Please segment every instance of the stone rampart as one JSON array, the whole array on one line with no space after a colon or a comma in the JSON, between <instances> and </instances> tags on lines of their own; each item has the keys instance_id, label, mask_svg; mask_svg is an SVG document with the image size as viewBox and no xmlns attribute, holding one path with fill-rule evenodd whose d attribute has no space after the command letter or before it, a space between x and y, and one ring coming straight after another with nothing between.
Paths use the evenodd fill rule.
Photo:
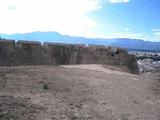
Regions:
<instances>
[{"instance_id":1,"label":"stone rampart","mask_svg":"<svg viewBox=\"0 0 160 120\"><path fill-rule=\"evenodd\" d=\"M88 46L81 44L69 44L51 43L45 42L42 46L40 42L34 41L20 41L16 42L13 40L5 40L1 39L0 42L0 66L7 66L28 65L53 65L74 64L95 64L122 65L126 65L133 74L139 74L136 60L134 56L129 54L124 50L120 48L107 46L90 45Z\"/></svg>"}]
</instances>

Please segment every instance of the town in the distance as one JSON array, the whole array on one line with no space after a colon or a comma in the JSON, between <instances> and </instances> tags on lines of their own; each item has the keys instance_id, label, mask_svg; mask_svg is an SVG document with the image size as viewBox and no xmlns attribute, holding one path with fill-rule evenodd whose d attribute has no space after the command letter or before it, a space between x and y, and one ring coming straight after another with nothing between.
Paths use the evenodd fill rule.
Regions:
<instances>
[{"instance_id":1,"label":"town in the distance","mask_svg":"<svg viewBox=\"0 0 160 120\"><path fill-rule=\"evenodd\" d=\"M127 52L130 52L128 53L135 55L135 56L137 60L137 64L139 68L139 71L142 72L153 72L160 71L160 51L150 51L136 50L132 50Z\"/></svg>"}]
</instances>

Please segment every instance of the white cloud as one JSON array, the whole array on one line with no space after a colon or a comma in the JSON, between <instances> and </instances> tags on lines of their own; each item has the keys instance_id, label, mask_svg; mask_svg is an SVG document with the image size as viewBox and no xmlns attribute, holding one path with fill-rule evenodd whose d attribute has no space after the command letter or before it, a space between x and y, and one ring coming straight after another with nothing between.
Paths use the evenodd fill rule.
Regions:
<instances>
[{"instance_id":1,"label":"white cloud","mask_svg":"<svg viewBox=\"0 0 160 120\"><path fill-rule=\"evenodd\" d=\"M159 31L152 33L154 37L155 38L160 41L160 29Z\"/></svg>"},{"instance_id":2,"label":"white cloud","mask_svg":"<svg viewBox=\"0 0 160 120\"><path fill-rule=\"evenodd\" d=\"M123 29L128 32L131 31L131 30L132 29L128 28Z\"/></svg>"},{"instance_id":3,"label":"white cloud","mask_svg":"<svg viewBox=\"0 0 160 120\"><path fill-rule=\"evenodd\" d=\"M151 29L149 30L153 33L150 34L152 34L152 38L156 39L154 40L156 41L160 41L160 28L153 28L155 29Z\"/></svg>"},{"instance_id":4,"label":"white cloud","mask_svg":"<svg viewBox=\"0 0 160 120\"><path fill-rule=\"evenodd\" d=\"M151 32L160 32L160 29L158 28L154 29L150 29Z\"/></svg>"},{"instance_id":5,"label":"white cloud","mask_svg":"<svg viewBox=\"0 0 160 120\"><path fill-rule=\"evenodd\" d=\"M141 33L125 32L123 33L112 33L114 34L110 35L116 38L126 38L139 39L144 39L144 35Z\"/></svg>"},{"instance_id":6,"label":"white cloud","mask_svg":"<svg viewBox=\"0 0 160 120\"><path fill-rule=\"evenodd\" d=\"M0 18L1 16L0 25L0 32L3 33L14 33L18 32L22 33L34 31L55 31L59 32L63 34L84 36L87 35L89 30L96 27L96 22L89 18L88 15L91 12L100 8L100 6L98 2L98 0L0 0Z\"/></svg>"},{"instance_id":7,"label":"white cloud","mask_svg":"<svg viewBox=\"0 0 160 120\"><path fill-rule=\"evenodd\" d=\"M117 33L119 32L112 33L105 35L101 36L103 35L99 35L98 38L127 38L136 39L140 39L148 41L149 39L149 41L153 40L154 41L153 37L151 40L151 37L145 33L140 33L128 31L129 32L121 32Z\"/></svg>"},{"instance_id":8,"label":"white cloud","mask_svg":"<svg viewBox=\"0 0 160 120\"><path fill-rule=\"evenodd\" d=\"M158 32L152 33L155 35L160 35L160 31Z\"/></svg>"},{"instance_id":9,"label":"white cloud","mask_svg":"<svg viewBox=\"0 0 160 120\"><path fill-rule=\"evenodd\" d=\"M142 33L127 31L129 32L118 33L114 33L108 36L111 38L126 38L137 39L141 39L147 41L152 41L157 42L155 41L160 41L160 31L158 32L157 32L150 34L146 33Z\"/></svg>"},{"instance_id":10,"label":"white cloud","mask_svg":"<svg viewBox=\"0 0 160 120\"><path fill-rule=\"evenodd\" d=\"M112 3L126 3L130 1L131 0L108 0Z\"/></svg>"}]
</instances>

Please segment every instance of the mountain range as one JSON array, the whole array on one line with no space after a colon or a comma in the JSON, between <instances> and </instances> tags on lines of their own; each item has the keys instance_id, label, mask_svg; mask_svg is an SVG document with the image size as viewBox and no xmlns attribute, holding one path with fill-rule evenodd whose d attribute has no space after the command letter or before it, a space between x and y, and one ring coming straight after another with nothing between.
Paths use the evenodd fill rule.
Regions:
<instances>
[{"instance_id":1,"label":"mountain range","mask_svg":"<svg viewBox=\"0 0 160 120\"><path fill-rule=\"evenodd\" d=\"M123 38L115 38L109 39L103 38L105 39L99 38L91 38L79 37L64 35L62 35L57 32L45 32L35 31L37 32L24 33L8 34L4 34L0 33L0 38L5 39L23 40L39 41L43 43L43 42L47 42L64 43L80 44L84 44L91 45L89 44L96 45L104 45L115 46L124 48L128 49L143 50L153 50L160 51L160 42L157 42L145 41L141 39L137 39Z\"/></svg>"}]
</instances>

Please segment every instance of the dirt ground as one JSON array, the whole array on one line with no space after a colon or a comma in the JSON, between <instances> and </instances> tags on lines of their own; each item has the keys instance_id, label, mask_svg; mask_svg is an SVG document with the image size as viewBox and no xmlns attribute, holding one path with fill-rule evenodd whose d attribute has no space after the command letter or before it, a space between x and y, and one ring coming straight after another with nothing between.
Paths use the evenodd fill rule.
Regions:
<instances>
[{"instance_id":1,"label":"dirt ground","mask_svg":"<svg viewBox=\"0 0 160 120\"><path fill-rule=\"evenodd\" d=\"M0 120L160 120L160 72L152 73L148 74L134 75L127 73L127 68L119 68L116 66L88 65L71 65L69 66L27 66L13 67L15 66L7 67L0 67Z\"/></svg>"}]
</instances>

